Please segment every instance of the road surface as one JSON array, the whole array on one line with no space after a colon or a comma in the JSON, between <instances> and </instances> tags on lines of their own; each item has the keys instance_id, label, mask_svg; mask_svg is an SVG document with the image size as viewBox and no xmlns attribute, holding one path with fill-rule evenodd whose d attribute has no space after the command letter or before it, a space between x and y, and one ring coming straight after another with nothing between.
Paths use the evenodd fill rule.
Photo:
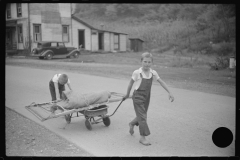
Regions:
<instances>
[{"instance_id":1,"label":"road surface","mask_svg":"<svg viewBox=\"0 0 240 160\"><path fill-rule=\"evenodd\" d=\"M135 116L132 99L125 100L115 114L111 118L111 126L105 127L103 123L93 125L92 131L87 130L85 126L85 120L84 116L73 118L70 124L64 129L66 122L64 118L60 117L42 122L24 108L32 102L40 103L49 102L51 98L48 86L48 82L55 73L66 73L60 70L46 70L12 66L6 65L6 74L5 78L6 84L6 88L5 92L6 98L6 106L13 109L23 115L79 146L94 155L99 156L198 156L235 156L235 145L234 140L227 148L218 148L212 141L212 134L218 127L226 127L231 130L235 139L235 98L186 90L169 87L175 98L174 102L169 102L167 92L158 84L154 84L152 88L150 107L148 113L148 122L151 133L147 138L153 144L150 146L144 146L139 143L139 131L135 126L135 132L132 137L129 133L128 124ZM71 85L74 90L80 93L86 93L104 90L108 90L114 92L125 93L130 80L116 79L73 73L69 72L68 75L71 81ZM112 114L119 102L109 104L108 114Z\"/></svg>"}]
</instances>

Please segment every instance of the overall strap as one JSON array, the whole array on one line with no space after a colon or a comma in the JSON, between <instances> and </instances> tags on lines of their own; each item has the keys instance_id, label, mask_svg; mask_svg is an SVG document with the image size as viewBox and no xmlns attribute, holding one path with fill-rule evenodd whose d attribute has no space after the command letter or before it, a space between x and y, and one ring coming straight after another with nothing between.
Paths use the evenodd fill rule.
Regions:
<instances>
[{"instance_id":1,"label":"overall strap","mask_svg":"<svg viewBox=\"0 0 240 160\"><path fill-rule=\"evenodd\" d=\"M153 75L154 76L152 72L150 72L152 75L151 79L153 79Z\"/></svg>"},{"instance_id":2,"label":"overall strap","mask_svg":"<svg viewBox=\"0 0 240 160\"><path fill-rule=\"evenodd\" d=\"M152 74L154 73L150 72L152 75L151 79L152 79L154 75ZM143 78L142 73L140 73L140 77Z\"/></svg>"}]
</instances>

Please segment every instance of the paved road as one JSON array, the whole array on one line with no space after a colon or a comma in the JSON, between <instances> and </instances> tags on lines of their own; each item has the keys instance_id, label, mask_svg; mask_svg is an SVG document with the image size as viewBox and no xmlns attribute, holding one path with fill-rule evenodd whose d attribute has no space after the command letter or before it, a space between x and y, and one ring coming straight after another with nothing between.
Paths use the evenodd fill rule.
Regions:
<instances>
[{"instance_id":1,"label":"paved road","mask_svg":"<svg viewBox=\"0 0 240 160\"><path fill-rule=\"evenodd\" d=\"M23 115L81 147L93 154L97 156L232 156L236 153L234 147L235 145L234 140L231 145L225 148L218 148L212 141L212 133L219 127L226 127L230 129L235 136L235 98L173 88L170 87L175 97L175 101L171 103L168 99L168 93L159 85L153 85L150 107L148 113L148 123L150 128L151 134L147 139L153 144L150 146L144 146L139 143L139 133L138 128L135 128L135 133L132 137L129 133L128 123L135 117L135 115L131 99L124 101L114 116L111 117L111 126L105 127L102 123L94 125L92 131L87 130L84 123L85 121L84 116L73 118L71 123L65 129L61 129L66 123L65 119L61 117L42 122L24 108L32 102L41 103L50 101L50 93L48 87L48 83L51 77L56 73L64 73L60 70L45 70L11 66L6 65L6 106L11 108ZM126 92L129 80L123 80L79 74L70 72L69 75L71 82L72 88L79 93L85 93L97 91L106 90L122 93ZM112 113L118 105L118 102L109 104L108 114Z\"/></svg>"}]
</instances>

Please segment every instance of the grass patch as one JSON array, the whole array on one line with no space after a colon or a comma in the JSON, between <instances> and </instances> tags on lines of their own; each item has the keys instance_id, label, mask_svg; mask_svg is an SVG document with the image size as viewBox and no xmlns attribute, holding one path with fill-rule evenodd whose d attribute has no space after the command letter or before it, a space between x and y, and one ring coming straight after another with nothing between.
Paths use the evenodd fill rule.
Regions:
<instances>
[{"instance_id":1,"label":"grass patch","mask_svg":"<svg viewBox=\"0 0 240 160\"><path fill-rule=\"evenodd\" d=\"M177 87L178 88L203 91L204 92L221 94L222 95L235 96L236 74L234 70L227 69L221 70L210 70L209 66L203 67L211 58L206 61L203 59L207 57L201 56L191 57L187 55L181 56L177 56L171 53L167 54L165 53L161 54L153 53L154 59L152 68L157 71L159 75L168 85ZM80 55L78 59L63 59L43 60L27 58L23 59L11 58L6 58L6 65L12 65L45 69L55 70L59 70L59 69L83 74L87 74L106 77L115 78L122 78L130 80L133 71L137 69L141 66L140 58L142 53L105 53L103 54L94 54Z\"/></svg>"}]
</instances>

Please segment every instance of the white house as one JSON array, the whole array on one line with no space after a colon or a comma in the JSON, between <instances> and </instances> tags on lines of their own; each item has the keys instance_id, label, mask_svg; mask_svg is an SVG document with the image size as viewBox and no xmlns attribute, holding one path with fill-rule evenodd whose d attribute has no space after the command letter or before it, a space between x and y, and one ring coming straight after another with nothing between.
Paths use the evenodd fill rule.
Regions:
<instances>
[{"instance_id":1,"label":"white house","mask_svg":"<svg viewBox=\"0 0 240 160\"><path fill-rule=\"evenodd\" d=\"M31 41L30 49L36 47L38 42L43 41L59 41L64 42L66 46L72 46L78 48L80 46L86 50L93 51L104 51L108 52L115 51L126 51L127 39L127 34L113 31L102 30L94 26L89 25L78 17L72 14L73 12L73 8L71 3L7 3L6 6L6 51L13 51L18 52L24 50Z\"/></svg>"}]
</instances>

